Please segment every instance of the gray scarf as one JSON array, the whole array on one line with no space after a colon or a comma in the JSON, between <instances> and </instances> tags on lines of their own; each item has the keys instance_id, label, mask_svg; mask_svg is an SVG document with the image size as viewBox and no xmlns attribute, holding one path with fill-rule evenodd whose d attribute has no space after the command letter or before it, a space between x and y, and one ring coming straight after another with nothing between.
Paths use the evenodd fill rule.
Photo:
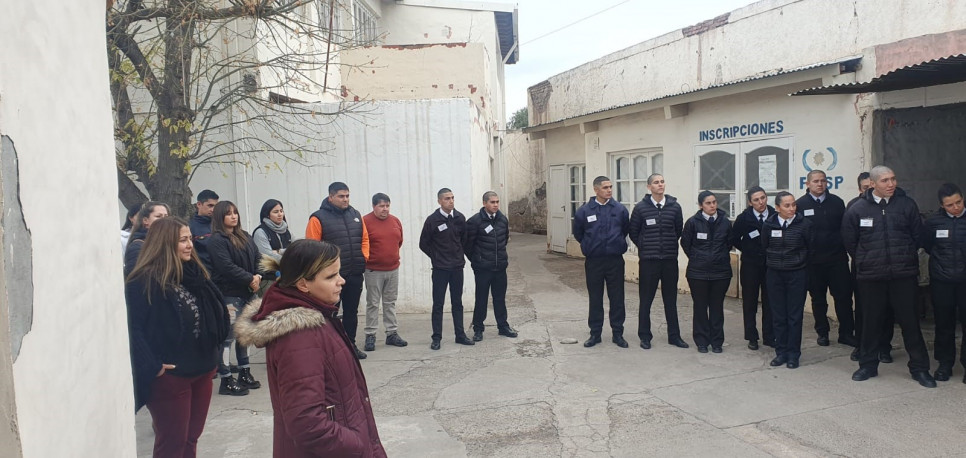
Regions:
<instances>
[{"instance_id":1,"label":"gray scarf","mask_svg":"<svg viewBox=\"0 0 966 458\"><path fill-rule=\"evenodd\" d=\"M279 234L282 234L288 231L288 226L287 221L283 220L280 225L276 224L268 218L263 218L262 223L267 227Z\"/></svg>"}]
</instances>

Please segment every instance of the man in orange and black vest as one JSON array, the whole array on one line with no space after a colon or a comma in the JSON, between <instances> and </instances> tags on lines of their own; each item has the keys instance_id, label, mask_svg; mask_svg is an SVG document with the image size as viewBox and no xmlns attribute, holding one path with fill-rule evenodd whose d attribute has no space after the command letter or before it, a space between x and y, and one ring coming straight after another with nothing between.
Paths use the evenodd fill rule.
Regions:
<instances>
[{"instance_id":1,"label":"man in orange and black vest","mask_svg":"<svg viewBox=\"0 0 966 458\"><path fill-rule=\"evenodd\" d=\"M369 253L369 239L361 214L349 204L349 188L344 182L334 182L328 187L329 196L321 205L319 210L311 214L306 230L306 239L326 241L339 247L341 265L340 274L345 280L341 296L342 319L345 330L353 345L354 350L358 359L364 359L368 356L355 346L355 338L358 325L358 310L363 284L363 276Z\"/></svg>"}]
</instances>

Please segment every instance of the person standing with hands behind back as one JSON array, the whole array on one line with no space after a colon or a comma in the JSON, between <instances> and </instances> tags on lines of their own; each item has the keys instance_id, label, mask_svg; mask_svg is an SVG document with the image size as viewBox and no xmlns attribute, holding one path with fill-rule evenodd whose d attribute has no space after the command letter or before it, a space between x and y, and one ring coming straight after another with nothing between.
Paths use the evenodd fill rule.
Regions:
<instances>
[{"instance_id":1,"label":"person standing with hands behind back","mask_svg":"<svg viewBox=\"0 0 966 458\"><path fill-rule=\"evenodd\" d=\"M680 245L689 259L686 275L690 287L694 305L693 334L694 341L700 353L707 353L709 344L713 353L721 353L723 349L724 335L723 326L724 322L723 303L732 275L730 259L730 242L731 224L725 211L718 209L715 195L710 191L701 191L698 196L700 210L685 223Z\"/></svg>"},{"instance_id":2,"label":"person standing with hands behind back","mask_svg":"<svg viewBox=\"0 0 966 458\"><path fill-rule=\"evenodd\" d=\"M772 367L784 364L790 369L798 368L801 352L803 313L806 294L808 273L807 269L812 247L812 221L797 214L797 203L791 193L783 191L776 195L775 201L777 213L766 220L763 228L762 241L765 252L767 269L766 280L771 302L776 340L776 357L769 363Z\"/></svg>"},{"instance_id":3,"label":"person standing with hands behind back","mask_svg":"<svg viewBox=\"0 0 966 458\"><path fill-rule=\"evenodd\" d=\"M742 295L744 327L744 337L748 342L747 347L752 350L758 350L759 335L756 318L760 292L762 332L763 345L775 347L770 303L766 285L766 259L762 243L762 234L764 222L768 217L775 213L775 209L767 204L767 195L764 189L758 186L750 187L747 193L749 207L735 218L730 244L741 251L739 278Z\"/></svg>"},{"instance_id":4,"label":"person standing with hands behind back","mask_svg":"<svg viewBox=\"0 0 966 458\"><path fill-rule=\"evenodd\" d=\"M464 280L463 270L465 265L464 246L466 239L466 220L463 214L455 210L455 199L452 191L448 188L441 188L437 193L439 209L427 217L420 235L419 248L430 258L432 265L432 340L430 348L438 351L441 345L443 308L447 286L450 290L451 310L455 335L455 343L466 345L475 345L466 335L463 320L462 296Z\"/></svg>"},{"instance_id":5,"label":"person standing with hands behind back","mask_svg":"<svg viewBox=\"0 0 966 458\"><path fill-rule=\"evenodd\" d=\"M258 290L261 277L258 273L258 263L260 256L253 240L241 227L239 214L235 205L229 201L221 201L214 207L212 219L213 232L208 244L213 270L212 279L225 297L230 311L234 310L234 316L240 315L246 303L254 297L254 292ZM221 379L220 395L247 395L249 389L257 389L261 384L251 376L247 346L236 342L235 347L239 373L237 382L230 374L229 349L234 336L230 336L223 344L222 363L219 367L218 374Z\"/></svg>"},{"instance_id":6,"label":"person standing with hands behind back","mask_svg":"<svg viewBox=\"0 0 966 458\"><path fill-rule=\"evenodd\" d=\"M612 199L613 185L607 176L597 176L593 182L594 196L585 204L579 208L574 216L572 231L575 238L580 244L582 253L585 257L585 275L589 298L589 318L590 338L584 342L584 347L592 347L601 342L601 337L603 322L603 297L605 284L610 304L609 320L612 331L612 342L622 348L627 348L628 344L623 336L625 316L624 283L625 266L623 256L627 249L626 239L629 232L629 213L625 206Z\"/></svg>"}]
</instances>

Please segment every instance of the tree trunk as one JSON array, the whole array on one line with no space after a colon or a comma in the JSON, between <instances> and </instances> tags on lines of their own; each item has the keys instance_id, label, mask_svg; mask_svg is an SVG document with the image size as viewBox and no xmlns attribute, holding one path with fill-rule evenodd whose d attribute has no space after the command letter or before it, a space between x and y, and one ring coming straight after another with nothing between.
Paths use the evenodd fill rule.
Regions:
<instances>
[{"instance_id":1,"label":"tree trunk","mask_svg":"<svg viewBox=\"0 0 966 458\"><path fill-rule=\"evenodd\" d=\"M188 185L188 158L195 114L189 106L186 89L192 79L191 66L192 40L195 23L191 18L175 16L166 20L165 47L165 67L161 92L162 96L158 102L158 149L159 155L156 173L147 188L154 199L167 203L171 208L172 214L186 217L191 215L192 211ZM186 5L184 0L168 0L169 7L188 13L192 10Z\"/></svg>"}]
</instances>

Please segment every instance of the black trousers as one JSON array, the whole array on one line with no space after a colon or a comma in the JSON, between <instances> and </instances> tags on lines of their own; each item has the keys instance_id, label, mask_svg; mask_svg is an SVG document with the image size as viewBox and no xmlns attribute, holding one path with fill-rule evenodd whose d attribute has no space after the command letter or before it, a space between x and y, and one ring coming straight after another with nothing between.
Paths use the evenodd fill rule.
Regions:
<instances>
[{"instance_id":1,"label":"black trousers","mask_svg":"<svg viewBox=\"0 0 966 458\"><path fill-rule=\"evenodd\" d=\"M487 304L489 295L492 294L494 315L499 329L508 328L507 317L507 311L505 298L507 289L507 274L505 269L497 271L481 270L474 270L476 291L475 296L475 305L472 322L473 330L477 332L483 332L485 328L484 323L487 317Z\"/></svg>"},{"instance_id":2,"label":"black trousers","mask_svg":"<svg viewBox=\"0 0 966 458\"><path fill-rule=\"evenodd\" d=\"M638 336L643 342L652 340L650 313L652 303L655 297L659 282L660 282L667 326L668 340L673 341L680 339L680 332L677 308L676 303L678 278L679 278L678 259L660 260L639 260L640 282L639 289L640 307L639 311Z\"/></svg>"},{"instance_id":3,"label":"black trousers","mask_svg":"<svg viewBox=\"0 0 966 458\"><path fill-rule=\"evenodd\" d=\"M625 311L624 284L624 260L622 255L615 255L611 256L591 257L585 259L585 275L589 298L589 314L588 323L591 335L600 336L602 331L603 321L603 296L605 284L610 305L608 316L613 336L622 336L624 331Z\"/></svg>"},{"instance_id":4,"label":"black trousers","mask_svg":"<svg viewBox=\"0 0 966 458\"><path fill-rule=\"evenodd\" d=\"M700 280L688 278L689 285L694 305L693 326L693 342L698 346L706 347L710 345L714 347L719 347L723 345L724 340L723 323L724 325L723 307L724 297L730 284L730 279L718 280Z\"/></svg>"},{"instance_id":5,"label":"black trousers","mask_svg":"<svg viewBox=\"0 0 966 458\"><path fill-rule=\"evenodd\" d=\"M462 295L464 278L463 269L452 270L432 269L432 294L433 300L431 316L432 324L432 340L441 340L442 333L443 308L447 286L450 292L451 311L455 335L459 337L465 337L465 332L463 324L463 314Z\"/></svg>"},{"instance_id":6,"label":"black trousers","mask_svg":"<svg viewBox=\"0 0 966 458\"><path fill-rule=\"evenodd\" d=\"M857 340L861 345L862 337L862 331L864 324L864 309L860 298L861 294L858 287L858 283L855 276L855 268L853 264L852 269L852 281L854 286L853 291L855 302L855 336ZM887 308L885 311L885 318L883 322L882 335L882 339L879 350L881 352L891 352L891 343L894 336L894 332L895 322L892 310Z\"/></svg>"},{"instance_id":7,"label":"black trousers","mask_svg":"<svg viewBox=\"0 0 966 458\"><path fill-rule=\"evenodd\" d=\"M855 333L855 324L852 306L852 276L849 269L848 262L843 260L835 262L818 264L809 264L808 269L808 291L811 298L812 308L815 321L814 329L819 336L829 336L830 324L827 316L828 310L827 292L831 292L833 298L836 317L839 323L839 337L853 337Z\"/></svg>"},{"instance_id":8,"label":"black trousers","mask_svg":"<svg viewBox=\"0 0 966 458\"><path fill-rule=\"evenodd\" d=\"M807 268L797 270L783 271L768 268L766 281L770 296L774 331L776 342L775 350L777 356L783 356L788 359L797 361L801 355L801 347L803 328L803 316L808 274Z\"/></svg>"},{"instance_id":9,"label":"black trousers","mask_svg":"<svg viewBox=\"0 0 966 458\"><path fill-rule=\"evenodd\" d=\"M935 337L934 346L935 358L938 362L940 367L951 368L955 364L956 350L956 324L959 323L964 333L964 337L960 351L960 361L966 368L966 282L946 282L933 278L931 282L933 305L935 320Z\"/></svg>"},{"instance_id":10,"label":"black trousers","mask_svg":"<svg viewBox=\"0 0 966 458\"><path fill-rule=\"evenodd\" d=\"M897 322L900 326L905 347L909 356L908 365L910 372L928 371L930 366L928 352L921 332L916 304L917 280L915 276L908 278L884 281L875 281L859 280L858 284L864 314L862 338L859 356L860 367L877 368L879 363L878 355L882 344L887 310L891 309Z\"/></svg>"},{"instance_id":11,"label":"black trousers","mask_svg":"<svg viewBox=\"0 0 966 458\"><path fill-rule=\"evenodd\" d=\"M761 317L762 331L761 336L764 342L774 343L773 323L768 291L766 284L766 266L751 262L742 262L739 271L739 278L742 294L743 317L744 323L744 339L748 341L760 341L757 326L757 312L759 305L759 292L761 299Z\"/></svg>"},{"instance_id":12,"label":"black trousers","mask_svg":"<svg viewBox=\"0 0 966 458\"><path fill-rule=\"evenodd\" d=\"M358 325L358 313L360 300L363 287L363 273L356 275L347 275L343 276L345 283L342 289L341 299L342 315L342 322L349 339L354 342Z\"/></svg>"}]
</instances>

